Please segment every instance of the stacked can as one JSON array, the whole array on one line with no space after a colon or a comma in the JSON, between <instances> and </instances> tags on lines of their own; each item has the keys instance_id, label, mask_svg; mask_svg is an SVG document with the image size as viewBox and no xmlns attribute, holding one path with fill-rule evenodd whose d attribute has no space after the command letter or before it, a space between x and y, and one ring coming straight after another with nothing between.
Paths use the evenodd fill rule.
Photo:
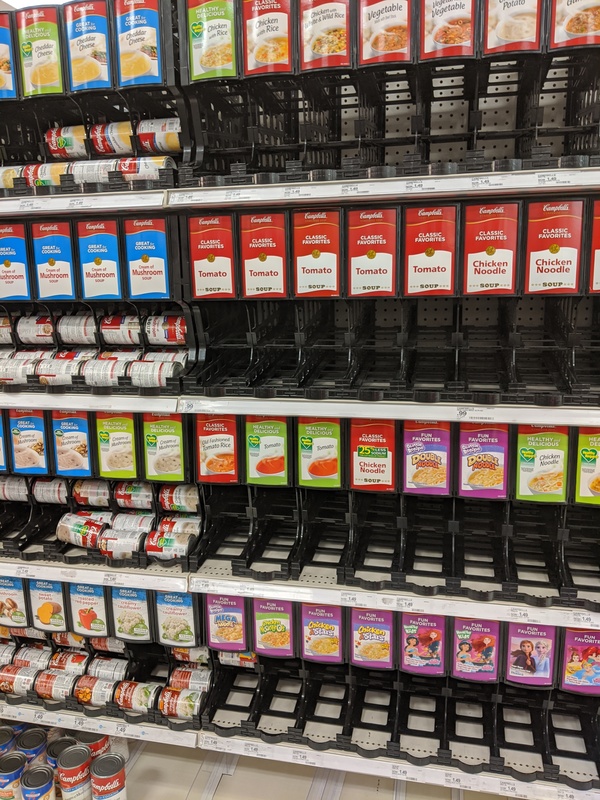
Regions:
<instances>
[{"instance_id":1,"label":"stacked can","mask_svg":"<svg viewBox=\"0 0 600 800\"><path fill-rule=\"evenodd\" d=\"M125 771L125 759L119 753L109 753L96 758L91 767L92 796L93 800L126 800Z\"/></svg>"},{"instance_id":2,"label":"stacked can","mask_svg":"<svg viewBox=\"0 0 600 800\"><path fill-rule=\"evenodd\" d=\"M58 759L62 752L66 749L77 745L77 740L70 736L62 736L48 745L47 752L47 765L53 770L55 789L55 794L57 798L62 797L61 789L59 784L57 768L58 768Z\"/></svg>"},{"instance_id":3,"label":"stacked can","mask_svg":"<svg viewBox=\"0 0 600 800\"><path fill-rule=\"evenodd\" d=\"M22 800L56 800L54 773L51 767L47 765L38 765L27 770L23 773L21 780L21 786Z\"/></svg>"},{"instance_id":4,"label":"stacked can","mask_svg":"<svg viewBox=\"0 0 600 800\"><path fill-rule=\"evenodd\" d=\"M45 765L47 761L46 751L47 747L47 735L46 730L39 728L31 728L18 735L16 742L16 749L25 755L29 767L39 764Z\"/></svg>"},{"instance_id":5,"label":"stacked can","mask_svg":"<svg viewBox=\"0 0 600 800\"><path fill-rule=\"evenodd\" d=\"M1 796L7 800L21 800L21 778L27 764L27 758L22 752L11 752L0 756L0 790Z\"/></svg>"},{"instance_id":6,"label":"stacked can","mask_svg":"<svg viewBox=\"0 0 600 800\"><path fill-rule=\"evenodd\" d=\"M64 750L58 757L57 770L59 783L64 800L91 800L92 795L91 788L91 777L90 772L92 761L91 749L83 745L75 745Z\"/></svg>"}]
</instances>

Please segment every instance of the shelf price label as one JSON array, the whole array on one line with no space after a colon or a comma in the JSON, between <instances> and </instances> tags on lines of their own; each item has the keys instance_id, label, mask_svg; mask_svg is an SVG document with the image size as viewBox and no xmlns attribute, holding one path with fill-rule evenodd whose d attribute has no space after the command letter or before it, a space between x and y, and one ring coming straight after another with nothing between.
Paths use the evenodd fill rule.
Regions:
<instances>
[{"instance_id":1,"label":"shelf price label","mask_svg":"<svg viewBox=\"0 0 600 800\"><path fill-rule=\"evenodd\" d=\"M408 769L397 764L391 764L391 778L399 780L410 780Z\"/></svg>"},{"instance_id":2,"label":"shelf price label","mask_svg":"<svg viewBox=\"0 0 600 800\"><path fill-rule=\"evenodd\" d=\"M342 605L352 607L369 607L368 595L357 592L353 592L341 591L340 596L340 601Z\"/></svg>"},{"instance_id":3,"label":"shelf price label","mask_svg":"<svg viewBox=\"0 0 600 800\"><path fill-rule=\"evenodd\" d=\"M292 752L292 762L302 764L309 766L317 766L317 761L314 755L304 750L297 750L293 749Z\"/></svg>"},{"instance_id":4,"label":"shelf price label","mask_svg":"<svg viewBox=\"0 0 600 800\"><path fill-rule=\"evenodd\" d=\"M516 796L516 785L514 782L505 780L500 780L500 794L503 796Z\"/></svg>"},{"instance_id":5,"label":"shelf price label","mask_svg":"<svg viewBox=\"0 0 600 800\"><path fill-rule=\"evenodd\" d=\"M573 611L573 624L577 626L588 627L596 629L600 628L600 620L596 619L590 612L582 611Z\"/></svg>"},{"instance_id":6,"label":"shelf price label","mask_svg":"<svg viewBox=\"0 0 600 800\"><path fill-rule=\"evenodd\" d=\"M20 200L18 208L19 211L38 211L42 210L43 206L40 200L29 198Z\"/></svg>"},{"instance_id":7,"label":"shelf price label","mask_svg":"<svg viewBox=\"0 0 600 800\"><path fill-rule=\"evenodd\" d=\"M444 772L444 785L451 788L459 789L463 787L463 776L460 775L453 772Z\"/></svg>"}]
</instances>

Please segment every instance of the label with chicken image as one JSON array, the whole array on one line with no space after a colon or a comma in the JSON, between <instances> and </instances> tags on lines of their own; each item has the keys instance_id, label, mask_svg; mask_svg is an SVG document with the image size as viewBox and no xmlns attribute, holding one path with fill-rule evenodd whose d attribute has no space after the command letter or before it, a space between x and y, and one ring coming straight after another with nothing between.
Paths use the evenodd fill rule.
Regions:
<instances>
[{"instance_id":1,"label":"label with chicken image","mask_svg":"<svg viewBox=\"0 0 600 800\"><path fill-rule=\"evenodd\" d=\"M209 647L223 651L247 651L245 608L245 601L243 597L228 596L209 593L206 597L206 610L207 642Z\"/></svg>"},{"instance_id":2,"label":"label with chicken image","mask_svg":"<svg viewBox=\"0 0 600 800\"><path fill-rule=\"evenodd\" d=\"M10 14L3 11L0 15L0 99L13 99L17 97L16 74L16 62L11 31Z\"/></svg>"},{"instance_id":3,"label":"label with chicken image","mask_svg":"<svg viewBox=\"0 0 600 800\"><path fill-rule=\"evenodd\" d=\"M64 605L63 588L60 582L41 580L30 580L29 585L29 595L31 608L33 616L33 626L39 630L50 631L67 631L67 625Z\"/></svg>"},{"instance_id":4,"label":"label with chicken image","mask_svg":"<svg viewBox=\"0 0 600 800\"><path fill-rule=\"evenodd\" d=\"M71 242L71 231L69 222L32 223L32 234L35 270L39 300L75 300L75 292L73 258Z\"/></svg>"},{"instance_id":5,"label":"label with chicken image","mask_svg":"<svg viewBox=\"0 0 600 800\"><path fill-rule=\"evenodd\" d=\"M467 57L475 55L475 33L477 28L475 15L478 7L474 0L420 0L421 60L438 59L445 59L451 57Z\"/></svg>"},{"instance_id":6,"label":"label with chicken image","mask_svg":"<svg viewBox=\"0 0 600 800\"><path fill-rule=\"evenodd\" d=\"M340 212L335 210L298 211L293 213L294 244L295 295L305 297L340 297L340 288L341 233L340 224Z\"/></svg>"},{"instance_id":7,"label":"label with chicken image","mask_svg":"<svg viewBox=\"0 0 600 800\"><path fill-rule=\"evenodd\" d=\"M30 475L48 475L48 467L46 451L46 430L44 413L40 410L24 410L10 409L9 414L9 421L12 465L12 470L15 474Z\"/></svg>"},{"instance_id":8,"label":"label with chicken image","mask_svg":"<svg viewBox=\"0 0 600 800\"><path fill-rule=\"evenodd\" d=\"M580 200L556 200L551 202L530 203L528 211L525 291L532 294L573 294L579 292L584 203Z\"/></svg>"},{"instance_id":9,"label":"label with chicken image","mask_svg":"<svg viewBox=\"0 0 600 800\"><path fill-rule=\"evenodd\" d=\"M566 501L568 458L569 446L569 429L565 426L535 425L519 425L517 441L518 455L515 496L517 500L558 503Z\"/></svg>"},{"instance_id":10,"label":"label with chicken image","mask_svg":"<svg viewBox=\"0 0 600 800\"><path fill-rule=\"evenodd\" d=\"M234 298L236 293L234 278L234 252L232 219L230 215L194 217L189 220L189 241L193 283L193 298Z\"/></svg>"},{"instance_id":11,"label":"label with chicken image","mask_svg":"<svg viewBox=\"0 0 600 800\"><path fill-rule=\"evenodd\" d=\"M241 4L243 17L242 22L244 54L244 72L246 76L275 73L291 73L293 68L292 51L292 25L290 0L244 0Z\"/></svg>"},{"instance_id":12,"label":"label with chicken image","mask_svg":"<svg viewBox=\"0 0 600 800\"><path fill-rule=\"evenodd\" d=\"M129 295L130 299L168 299L170 295L166 223L164 219L137 219L125 221L125 240Z\"/></svg>"},{"instance_id":13,"label":"label with chicken image","mask_svg":"<svg viewBox=\"0 0 600 800\"><path fill-rule=\"evenodd\" d=\"M467 205L465 216L464 249L464 294L483 294L498 295L515 293L517 262L519 207L516 203L489 205Z\"/></svg>"},{"instance_id":14,"label":"label with chicken image","mask_svg":"<svg viewBox=\"0 0 600 800\"><path fill-rule=\"evenodd\" d=\"M116 221L103 220L77 222L77 230L83 299L122 299L119 247L117 225Z\"/></svg>"},{"instance_id":15,"label":"label with chicken image","mask_svg":"<svg viewBox=\"0 0 600 800\"><path fill-rule=\"evenodd\" d=\"M29 260L27 252L25 226L21 224L1 224L0 229L0 300L31 300L31 294L29 274Z\"/></svg>"},{"instance_id":16,"label":"label with chicken image","mask_svg":"<svg viewBox=\"0 0 600 800\"><path fill-rule=\"evenodd\" d=\"M397 240L397 209L364 209L348 211L348 297L379 296L393 296L396 292L396 262L398 245Z\"/></svg>"},{"instance_id":17,"label":"label with chicken image","mask_svg":"<svg viewBox=\"0 0 600 800\"><path fill-rule=\"evenodd\" d=\"M69 594L71 617L74 630L78 633L85 636L109 636L107 621L107 606L103 587L83 584L69 584Z\"/></svg>"},{"instance_id":18,"label":"label with chicken image","mask_svg":"<svg viewBox=\"0 0 600 800\"><path fill-rule=\"evenodd\" d=\"M243 296L247 298L266 297L285 297L287 293L287 280L288 260L286 215L282 213L265 213L261 214L244 214L240 215Z\"/></svg>"},{"instance_id":19,"label":"label with chicken image","mask_svg":"<svg viewBox=\"0 0 600 800\"><path fill-rule=\"evenodd\" d=\"M114 9L117 39L117 66L118 86L123 87L163 83L162 69L161 32L159 10L159 0L115 0Z\"/></svg>"},{"instance_id":20,"label":"label with chicken image","mask_svg":"<svg viewBox=\"0 0 600 800\"><path fill-rule=\"evenodd\" d=\"M88 0L84 2L75 2L64 6L64 13L70 90L74 92L102 88L111 88L112 83L111 68L108 47L108 13L106 0Z\"/></svg>"},{"instance_id":21,"label":"label with chicken image","mask_svg":"<svg viewBox=\"0 0 600 800\"><path fill-rule=\"evenodd\" d=\"M343 643L343 609L338 606L303 604L301 606L302 633L303 637L302 646L302 656L305 660L327 663L342 663L344 650Z\"/></svg>"},{"instance_id":22,"label":"label with chicken image","mask_svg":"<svg viewBox=\"0 0 600 800\"><path fill-rule=\"evenodd\" d=\"M411 26L411 0L359 0L359 52L358 57L360 66L390 62L405 62L410 60L412 55Z\"/></svg>"},{"instance_id":23,"label":"label with chicken image","mask_svg":"<svg viewBox=\"0 0 600 800\"><path fill-rule=\"evenodd\" d=\"M29 623L27 616L23 581L19 578L6 576L0 576L0 625L5 625L11 627L27 627Z\"/></svg>"},{"instance_id":24,"label":"label with chicken image","mask_svg":"<svg viewBox=\"0 0 600 800\"><path fill-rule=\"evenodd\" d=\"M404 290L406 296L436 295L453 295L455 287L456 232L457 211L455 206L409 208L405 210L404 231Z\"/></svg>"},{"instance_id":25,"label":"label with chicken image","mask_svg":"<svg viewBox=\"0 0 600 800\"><path fill-rule=\"evenodd\" d=\"M90 459L90 443L88 414L84 412L64 411L52 411L52 432L56 470L56 474L67 477L90 477L92 473Z\"/></svg>"},{"instance_id":26,"label":"label with chicken image","mask_svg":"<svg viewBox=\"0 0 600 800\"><path fill-rule=\"evenodd\" d=\"M329 0L300 0L300 67L303 72L321 68L344 67L350 66L351 56L350 27L350 0L335 1Z\"/></svg>"}]
</instances>

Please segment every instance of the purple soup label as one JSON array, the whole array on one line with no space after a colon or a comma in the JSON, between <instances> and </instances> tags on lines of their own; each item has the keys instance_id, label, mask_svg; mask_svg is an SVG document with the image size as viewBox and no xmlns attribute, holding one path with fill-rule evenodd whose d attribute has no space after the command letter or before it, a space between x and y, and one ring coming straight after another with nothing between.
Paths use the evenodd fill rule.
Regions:
<instances>
[{"instance_id":1,"label":"purple soup label","mask_svg":"<svg viewBox=\"0 0 600 800\"><path fill-rule=\"evenodd\" d=\"M459 444L459 467L460 471L459 482L459 495L465 497L473 497L493 499L505 499L507 495L508 447L509 434L507 425L485 425L464 423L460 425Z\"/></svg>"},{"instance_id":2,"label":"purple soup label","mask_svg":"<svg viewBox=\"0 0 600 800\"><path fill-rule=\"evenodd\" d=\"M600 631L592 631L576 629L566 629L565 634L561 683L561 688L571 692L594 695L600 694Z\"/></svg>"},{"instance_id":3,"label":"purple soup label","mask_svg":"<svg viewBox=\"0 0 600 800\"><path fill-rule=\"evenodd\" d=\"M264 600L254 600L253 610L254 614L254 648L257 654L265 656L278 657L288 657L294 655L293 623L293 602L286 601Z\"/></svg>"},{"instance_id":4,"label":"purple soup label","mask_svg":"<svg viewBox=\"0 0 600 800\"><path fill-rule=\"evenodd\" d=\"M482 682L489 682L498 680L498 660L500 623L495 621L456 618L454 622L454 641L453 676L461 679Z\"/></svg>"},{"instance_id":5,"label":"purple soup label","mask_svg":"<svg viewBox=\"0 0 600 800\"><path fill-rule=\"evenodd\" d=\"M355 665L366 668L388 669L394 666L393 655L394 651L393 630L394 612L365 609L352 609L351 616L352 646L351 662Z\"/></svg>"},{"instance_id":6,"label":"purple soup label","mask_svg":"<svg viewBox=\"0 0 600 800\"><path fill-rule=\"evenodd\" d=\"M405 493L443 495L449 495L450 489L450 422L433 422L405 421L404 426L404 489Z\"/></svg>"},{"instance_id":7,"label":"purple soup label","mask_svg":"<svg viewBox=\"0 0 600 800\"><path fill-rule=\"evenodd\" d=\"M401 669L406 672L434 676L445 675L445 665L445 618L440 616L423 615L404 613L402 617L401 630Z\"/></svg>"},{"instance_id":8,"label":"purple soup label","mask_svg":"<svg viewBox=\"0 0 600 800\"><path fill-rule=\"evenodd\" d=\"M247 651L244 598L217 594L207 594L206 599L207 641L209 647L222 651Z\"/></svg>"},{"instance_id":9,"label":"purple soup label","mask_svg":"<svg viewBox=\"0 0 600 800\"><path fill-rule=\"evenodd\" d=\"M515 623L510 623L508 627L508 635L505 676L507 681L534 686L551 686L553 682L556 647L556 630L554 626L549 626Z\"/></svg>"},{"instance_id":10,"label":"purple soup label","mask_svg":"<svg viewBox=\"0 0 600 800\"><path fill-rule=\"evenodd\" d=\"M307 660L329 663L341 663L343 659L342 624L342 609L337 606L330 606L301 604L303 634L302 657Z\"/></svg>"}]
</instances>

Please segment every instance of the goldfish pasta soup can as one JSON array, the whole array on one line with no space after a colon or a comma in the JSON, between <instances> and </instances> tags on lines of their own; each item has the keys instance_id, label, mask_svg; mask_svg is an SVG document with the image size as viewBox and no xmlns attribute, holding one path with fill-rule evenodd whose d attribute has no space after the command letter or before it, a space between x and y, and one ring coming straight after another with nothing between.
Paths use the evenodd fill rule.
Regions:
<instances>
[{"instance_id":1,"label":"goldfish pasta soup can","mask_svg":"<svg viewBox=\"0 0 600 800\"><path fill-rule=\"evenodd\" d=\"M26 770L23 774L21 780L21 790L23 800L55 800L56 796L55 790L54 773L52 769L47 765L40 765Z\"/></svg>"},{"instance_id":2,"label":"goldfish pasta soup can","mask_svg":"<svg viewBox=\"0 0 600 800\"><path fill-rule=\"evenodd\" d=\"M85 745L90 749L93 760L109 751L110 747L110 739L108 735L94 732L78 731L76 737L79 743Z\"/></svg>"},{"instance_id":3,"label":"goldfish pasta soup can","mask_svg":"<svg viewBox=\"0 0 600 800\"><path fill-rule=\"evenodd\" d=\"M22 796L21 789L21 780L27 761L26 756L20 752L12 752L0 756L0 796L1 800L21 800Z\"/></svg>"},{"instance_id":4,"label":"goldfish pasta soup can","mask_svg":"<svg viewBox=\"0 0 600 800\"><path fill-rule=\"evenodd\" d=\"M16 739L14 730L8 726L0 726L0 756L10 752L15 749L16 743Z\"/></svg>"},{"instance_id":5,"label":"goldfish pasta soup can","mask_svg":"<svg viewBox=\"0 0 600 800\"><path fill-rule=\"evenodd\" d=\"M181 122L179 118L173 118L169 119L143 120L138 123L136 133L142 149L147 152L156 154L175 153L181 152L181 145L179 135L181 131Z\"/></svg>"},{"instance_id":6,"label":"goldfish pasta soup can","mask_svg":"<svg viewBox=\"0 0 600 800\"><path fill-rule=\"evenodd\" d=\"M94 761L91 768L92 794L93 800L127 800L125 781L125 759L121 754L111 752L101 756Z\"/></svg>"},{"instance_id":7,"label":"goldfish pasta soup can","mask_svg":"<svg viewBox=\"0 0 600 800\"><path fill-rule=\"evenodd\" d=\"M31 728L25 731L18 736L16 742L16 749L25 755L29 765L42 764L46 764L47 732L43 729L38 727L36 728Z\"/></svg>"},{"instance_id":8,"label":"goldfish pasta soup can","mask_svg":"<svg viewBox=\"0 0 600 800\"><path fill-rule=\"evenodd\" d=\"M91 751L86 745L75 745L64 750L58 758L57 772L63 800L91 800L91 777L90 772L92 761Z\"/></svg>"}]
</instances>

